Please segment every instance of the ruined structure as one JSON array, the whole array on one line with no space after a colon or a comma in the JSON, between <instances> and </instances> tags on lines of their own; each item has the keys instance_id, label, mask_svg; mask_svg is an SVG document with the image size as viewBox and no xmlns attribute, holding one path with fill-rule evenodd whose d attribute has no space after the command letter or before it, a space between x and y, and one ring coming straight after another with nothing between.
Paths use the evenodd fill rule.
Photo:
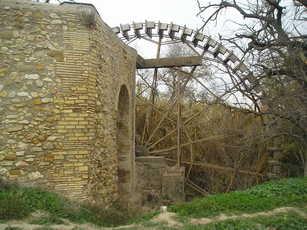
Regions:
<instances>
[{"instance_id":1,"label":"ruined structure","mask_svg":"<svg viewBox=\"0 0 307 230\"><path fill-rule=\"evenodd\" d=\"M0 177L23 184L41 186L79 200L87 200L105 203L109 203L119 198L127 199L130 192L134 190L134 83L137 52L125 45L102 20L93 6L84 4L64 4L60 5L40 4L29 1L0 0L0 154Z\"/></svg>"},{"instance_id":2,"label":"ruined structure","mask_svg":"<svg viewBox=\"0 0 307 230\"><path fill-rule=\"evenodd\" d=\"M180 134L182 128L180 114L180 99L176 101L178 110L177 126L175 131L177 142L175 147L157 150L153 147L160 141L152 142L153 135L161 126L163 121L159 122L154 130L141 145L150 150L148 155L177 150L177 159L170 165L163 157L141 156L135 159L135 123L135 69L155 68L153 79L157 80L157 69L188 66L193 69L188 73L181 70L179 76L190 77L195 70L196 66L201 65L203 56L208 54L231 70L235 74L241 74L245 79L250 79L250 72L241 60L221 44L196 30L173 24L147 22L121 25L112 29L103 22L94 6L89 4L65 3L57 5L35 3L30 0L0 0L0 165L0 178L26 185L40 186L74 199L109 204L116 200L127 201L137 201L143 204L153 201L159 203L163 199L184 200L185 171L180 162L181 147ZM159 38L154 42L159 48L155 59L144 59L126 44L140 38ZM173 41L186 43L197 54L193 56L160 58L160 47ZM169 39L162 42L163 37Z\"/></svg>"}]
</instances>

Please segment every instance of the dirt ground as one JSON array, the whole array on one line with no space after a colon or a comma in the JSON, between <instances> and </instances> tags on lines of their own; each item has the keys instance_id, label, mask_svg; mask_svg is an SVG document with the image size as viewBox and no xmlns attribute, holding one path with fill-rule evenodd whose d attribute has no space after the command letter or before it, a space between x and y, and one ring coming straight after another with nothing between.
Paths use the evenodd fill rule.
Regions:
<instances>
[{"instance_id":1,"label":"dirt ground","mask_svg":"<svg viewBox=\"0 0 307 230\"><path fill-rule=\"evenodd\" d=\"M64 219L63 220L64 224L52 225L44 225L30 224L30 219L45 214L39 213L33 214L31 218L19 221L9 221L5 223L0 223L0 230L11 229L7 227L12 227L21 229L26 230L87 230L104 230L119 229L134 230L148 229L146 230L155 229L160 229L161 226L165 226L176 229L181 229L184 225L178 219L176 214L171 212L166 211L159 214L146 223L137 224L114 227L102 227L96 226L92 224L76 224ZM245 219L258 217L262 216L267 217L290 212L293 212L302 217L307 219L307 213L303 212L301 209L292 207L281 207L270 211L264 212L259 212L250 214L230 215L221 214L210 218L190 218L188 222L192 225L205 225L217 222L228 220Z\"/></svg>"}]
</instances>

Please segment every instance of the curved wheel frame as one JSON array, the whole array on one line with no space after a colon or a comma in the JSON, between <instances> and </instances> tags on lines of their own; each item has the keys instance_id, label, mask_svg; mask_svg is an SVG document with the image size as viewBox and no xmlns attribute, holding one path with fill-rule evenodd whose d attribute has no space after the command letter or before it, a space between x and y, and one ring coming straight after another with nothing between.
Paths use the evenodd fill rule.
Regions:
<instances>
[{"instance_id":1,"label":"curved wheel frame","mask_svg":"<svg viewBox=\"0 0 307 230\"><path fill-rule=\"evenodd\" d=\"M179 165L187 163L188 167L186 178L187 185L193 188L202 194L208 193L194 183L189 179L189 175L194 165L202 166L211 169L223 171L226 173L233 172L256 176L256 178L263 176L260 173L235 169L207 163L198 163L194 161L193 145L215 139L223 138L225 136L216 136L194 140L189 135L186 129L193 120L202 114L202 110L197 114L193 114L184 120L181 118L182 108L181 103L183 90L191 78L208 91L211 92L203 83L193 76L197 66L194 66L188 71L178 68L173 68L177 75L184 76L176 81L175 97L170 98L169 103L169 110L162 114L160 119L150 134L146 135L153 111L158 111L158 108L155 108L155 88L157 87L158 73L158 68L155 69L151 85L151 91L148 108L146 113L141 142L151 155L166 155L171 151L177 151L177 159L172 161ZM232 89L242 84L246 87L246 82L253 83L253 74L243 62L243 58L239 58L235 54L220 43L209 36L205 35L199 31L188 28L185 26L180 26L172 23L168 24L159 22L146 21L141 23L123 24L119 26L112 28L113 32L124 42L129 46L138 39L143 39L157 45L156 59L160 59L161 46L179 43L185 44L197 55L201 56L203 60L208 60L216 62L225 66L230 73L239 77L240 81L233 83ZM175 124L175 128L171 130L162 137L154 138L158 131L166 120L173 122ZM175 146L171 146L163 149L156 149L157 145L162 142L171 135L176 135L177 142ZM190 150L190 162L185 162L181 161L181 149L188 146ZM170 118L169 113L176 107L177 109L177 119ZM182 143L182 135L185 135L188 141L187 143Z\"/></svg>"}]
</instances>

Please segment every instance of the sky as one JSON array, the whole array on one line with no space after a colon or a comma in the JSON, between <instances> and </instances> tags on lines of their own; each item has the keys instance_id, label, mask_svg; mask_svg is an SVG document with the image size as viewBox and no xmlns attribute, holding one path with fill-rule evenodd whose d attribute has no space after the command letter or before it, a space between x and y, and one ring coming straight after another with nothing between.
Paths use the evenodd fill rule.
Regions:
<instances>
[{"instance_id":1,"label":"sky","mask_svg":"<svg viewBox=\"0 0 307 230\"><path fill-rule=\"evenodd\" d=\"M103 20L111 27L119 26L121 24L130 24L133 22L143 22L146 20L158 22L159 21L166 23L174 23L182 26L186 25L188 28L197 29L201 27L203 23L201 19L197 14L199 11L197 4L197 0L73 0L79 2L90 3L95 6ZM225 35L231 35L235 32L237 32L238 27L235 23L241 23L244 21L242 16L233 10L227 10L227 12L223 11L219 18L218 24L212 24L205 29L205 34L211 36L215 39L218 39L219 33ZM293 0L282 0L282 5L287 7L287 11L289 10L288 6L293 5ZM217 2L217 0L201 0L201 4L207 4L210 2ZM247 0L239 0L237 1L247 5ZM307 27L300 25L304 32L307 32ZM207 12L204 16L208 16L211 12Z\"/></svg>"},{"instance_id":2,"label":"sky","mask_svg":"<svg viewBox=\"0 0 307 230\"><path fill-rule=\"evenodd\" d=\"M187 27L195 30L199 28L203 25L203 21L197 14L199 11L197 4L197 0L73 0L77 2L90 3L95 6L104 22L108 24L111 27L119 26L121 24L130 24L133 22L145 22L145 20L157 22L169 23L173 22L175 24L183 26L186 25ZM235 23L243 23L244 21L243 17L237 12L233 10L227 10L227 12L223 11L219 18L218 24L212 24L205 29L204 33L209 36L217 40L219 34L230 36L238 32L239 26ZM156 48L151 47L142 43L147 41L137 41L137 43L132 45L133 47L137 49L139 54L146 58L154 58L155 56ZM288 6L293 5L292 0L282 0L283 6ZM217 0L201 0L204 5ZM237 1L247 5L247 1L243 0L239 0ZM291 18L286 18L288 22L291 22ZM303 31L305 32L307 28L303 26ZM210 15L210 12L206 12L206 16ZM287 7L287 11L292 8Z\"/></svg>"},{"instance_id":3,"label":"sky","mask_svg":"<svg viewBox=\"0 0 307 230\"><path fill-rule=\"evenodd\" d=\"M170 23L172 22L182 26L186 25L188 28L195 29L201 27L202 23L201 18L197 16L198 11L197 0L74 0L78 2L84 2L93 4L95 6L104 22L108 24L111 27L119 26L121 24L130 24L133 22L145 22L145 20L157 22ZM154 58L156 54L156 47L143 40L138 40L130 45L138 50L139 54L146 58ZM164 53L164 50L160 51Z\"/></svg>"},{"instance_id":4,"label":"sky","mask_svg":"<svg viewBox=\"0 0 307 230\"><path fill-rule=\"evenodd\" d=\"M121 24L130 24L133 22L145 22L145 20L157 22L169 23L173 22L175 24L182 26L186 25L188 28L196 30L203 25L203 21L197 14L199 11L197 3L197 0L73 0L79 2L90 3L95 6L104 22L108 24L111 27L119 26ZM233 24L226 19L219 21L218 25L212 25L205 29L205 34L217 40L219 32L232 31L233 29ZM156 52L149 51L149 45L144 50L144 41L138 41L131 45L138 50L140 54L147 58L153 58ZM234 19L236 21L240 20L242 17L236 12L229 11L227 14L228 18ZM207 3L207 0L202 0L202 3ZM141 47L141 49L137 47Z\"/></svg>"},{"instance_id":5,"label":"sky","mask_svg":"<svg viewBox=\"0 0 307 230\"><path fill-rule=\"evenodd\" d=\"M156 0L152 1L146 0L82 0L82 2L86 2L91 3L96 7L102 18L109 26L113 27L122 24L130 23L135 22L143 22L147 19L153 21L159 21L168 23L173 22L180 25L186 25L193 29L197 27L201 26L201 19L195 16L198 11L197 4L196 0Z\"/></svg>"}]
</instances>

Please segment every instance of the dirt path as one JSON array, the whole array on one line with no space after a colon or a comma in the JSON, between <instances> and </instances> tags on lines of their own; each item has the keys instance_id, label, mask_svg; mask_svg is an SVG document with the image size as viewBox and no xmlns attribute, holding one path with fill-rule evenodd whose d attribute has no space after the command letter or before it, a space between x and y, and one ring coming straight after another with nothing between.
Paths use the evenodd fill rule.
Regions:
<instances>
[{"instance_id":1,"label":"dirt path","mask_svg":"<svg viewBox=\"0 0 307 230\"><path fill-rule=\"evenodd\" d=\"M222 214L214 217L212 218L203 218L197 219L195 218L191 219L191 224L198 225L204 225L216 222L228 220L245 219L251 218L262 217L268 217L276 215L290 212L294 212L302 217L307 219L307 214L302 211L298 208L290 207L280 207L282 208L277 208L270 211L262 212L258 212L249 214L231 215L226 215Z\"/></svg>"},{"instance_id":2,"label":"dirt path","mask_svg":"<svg viewBox=\"0 0 307 230\"><path fill-rule=\"evenodd\" d=\"M6 223L0 223L0 230L3 230L8 227L17 227L24 230L48 229L61 230L110 230L112 229L117 230L124 229L122 230L151 229L159 229L159 227L146 227L142 225L138 224L129 225L116 227L100 227L90 224L77 224L64 220L65 224L55 225L40 225L30 224L25 220L21 221L10 221ZM307 214L299 208L291 207L282 207L278 208L265 212L258 212L249 214L231 215L220 214L220 215L209 218L191 218L189 222L192 225L204 225L212 223L217 222L228 220L245 219L249 218L264 217L268 217L289 212L293 212L302 217L307 219ZM170 227L180 229L184 225L179 222L175 213L167 212L163 212L156 216L150 221L157 224L162 224Z\"/></svg>"},{"instance_id":3,"label":"dirt path","mask_svg":"<svg viewBox=\"0 0 307 230\"><path fill-rule=\"evenodd\" d=\"M51 225L39 225L31 224L20 221L11 221L4 224L0 224L0 230L3 230L8 227L15 227L19 228L23 230L37 230L35 229L41 230L45 229L64 230L108 230L119 229L117 230L123 229L127 229L125 230L132 229L139 229L137 228L141 226L134 225L130 225L115 227L101 227L90 224L75 224L71 223L67 224Z\"/></svg>"},{"instance_id":4,"label":"dirt path","mask_svg":"<svg viewBox=\"0 0 307 230\"><path fill-rule=\"evenodd\" d=\"M295 212L298 215L306 219L307 219L307 213L303 212L301 209L292 207L280 207L282 208L277 208L270 211L264 212L259 212L248 214L233 215L229 215L221 214L217 216L209 218L191 218L189 222L193 225L204 225L212 223L217 222L228 220L245 219L249 218L262 217L260 216L266 217L273 216L279 214L291 212ZM176 219L176 213L165 212L160 214L151 221L166 224L171 227L182 227L182 223L181 223L177 220Z\"/></svg>"},{"instance_id":5,"label":"dirt path","mask_svg":"<svg viewBox=\"0 0 307 230\"><path fill-rule=\"evenodd\" d=\"M184 225L177 220L176 219L177 215L175 213L169 212L163 212L161 213L152 219L152 223L153 222L164 224L169 226L170 227L180 228Z\"/></svg>"}]
</instances>

